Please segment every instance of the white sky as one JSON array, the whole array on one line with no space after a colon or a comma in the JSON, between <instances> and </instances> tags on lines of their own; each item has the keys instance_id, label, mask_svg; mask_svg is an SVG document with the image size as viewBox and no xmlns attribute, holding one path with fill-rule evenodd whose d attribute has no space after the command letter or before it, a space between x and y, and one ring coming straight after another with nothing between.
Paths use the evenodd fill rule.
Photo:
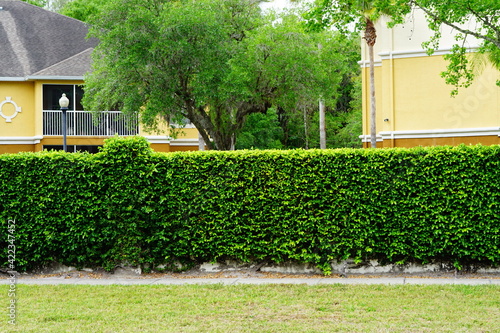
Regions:
<instances>
[{"instance_id":1,"label":"white sky","mask_svg":"<svg viewBox=\"0 0 500 333\"><path fill-rule=\"evenodd\" d=\"M289 8L292 6L289 0L271 0L273 1L266 2L262 2L260 6L263 10L268 9L276 9L276 10L288 7Z\"/></svg>"}]
</instances>

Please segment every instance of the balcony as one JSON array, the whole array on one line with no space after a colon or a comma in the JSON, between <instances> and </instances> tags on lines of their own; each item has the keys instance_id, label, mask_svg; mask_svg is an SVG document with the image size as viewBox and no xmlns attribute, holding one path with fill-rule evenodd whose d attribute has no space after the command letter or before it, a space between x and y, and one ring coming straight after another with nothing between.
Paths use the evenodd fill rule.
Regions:
<instances>
[{"instance_id":1,"label":"balcony","mask_svg":"<svg viewBox=\"0 0 500 333\"><path fill-rule=\"evenodd\" d=\"M67 136L113 136L116 134L122 136L131 136L139 133L138 118L127 116L119 111L109 111L98 113L93 113L85 111L67 111ZM62 112L59 110L43 110L43 135L50 136L62 136Z\"/></svg>"}]
</instances>

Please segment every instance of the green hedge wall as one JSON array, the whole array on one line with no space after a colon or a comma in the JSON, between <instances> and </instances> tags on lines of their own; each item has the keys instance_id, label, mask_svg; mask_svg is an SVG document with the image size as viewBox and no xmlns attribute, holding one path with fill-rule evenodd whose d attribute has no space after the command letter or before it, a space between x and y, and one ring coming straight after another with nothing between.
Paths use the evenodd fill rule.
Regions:
<instances>
[{"instance_id":1,"label":"green hedge wall","mask_svg":"<svg viewBox=\"0 0 500 333\"><path fill-rule=\"evenodd\" d=\"M73 266L97 266L111 269L123 262L147 267L178 262L185 264L226 259L281 262L288 260L315 264L329 274L331 260L351 258L357 260L376 259L384 263L394 263L444 261L459 267L471 264L499 265L500 261L500 146L473 146L366 150L358 149L271 151L202 152L162 154L153 152L144 138L115 138L107 140L104 150L96 155L58 152L26 153L0 156L0 217L4 236L0 243L5 254L0 266L7 267L7 220L15 219L16 269L32 269L54 261Z\"/></svg>"}]
</instances>

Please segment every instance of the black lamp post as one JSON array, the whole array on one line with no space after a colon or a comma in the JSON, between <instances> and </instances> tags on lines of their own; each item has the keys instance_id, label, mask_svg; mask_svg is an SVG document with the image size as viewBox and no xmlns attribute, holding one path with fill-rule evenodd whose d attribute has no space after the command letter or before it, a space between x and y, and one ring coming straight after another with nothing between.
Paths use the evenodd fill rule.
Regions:
<instances>
[{"instance_id":1,"label":"black lamp post","mask_svg":"<svg viewBox=\"0 0 500 333\"><path fill-rule=\"evenodd\" d=\"M62 119L63 139L63 148L64 152L67 152L67 146L66 142L67 138L67 133L66 135L67 128L66 111L68 110L69 100L66 96L67 95L63 93L61 98L59 100L60 109L62 112Z\"/></svg>"}]
</instances>

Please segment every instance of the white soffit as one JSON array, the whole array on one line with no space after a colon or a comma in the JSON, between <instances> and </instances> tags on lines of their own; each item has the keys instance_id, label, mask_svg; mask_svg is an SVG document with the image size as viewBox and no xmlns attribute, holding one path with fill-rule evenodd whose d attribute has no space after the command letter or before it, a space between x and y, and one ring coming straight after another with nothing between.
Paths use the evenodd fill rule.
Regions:
<instances>
[{"instance_id":1,"label":"white soffit","mask_svg":"<svg viewBox=\"0 0 500 333\"><path fill-rule=\"evenodd\" d=\"M199 144L199 140L197 139L174 139L176 140L171 140L170 145L173 146L198 146Z\"/></svg>"},{"instance_id":2,"label":"white soffit","mask_svg":"<svg viewBox=\"0 0 500 333\"><path fill-rule=\"evenodd\" d=\"M430 138L464 137L483 136L500 136L500 127L491 127L489 128L475 128L453 129L437 129L423 130L401 131L394 131L380 132L379 134L384 140L395 139L407 139Z\"/></svg>"},{"instance_id":3,"label":"white soffit","mask_svg":"<svg viewBox=\"0 0 500 333\"><path fill-rule=\"evenodd\" d=\"M362 61L358 61L358 64L363 68L368 67L370 66L369 62L370 64L369 60L360 60ZM382 65L382 61L375 61L374 64L375 67L381 67Z\"/></svg>"},{"instance_id":4,"label":"white soffit","mask_svg":"<svg viewBox=\"0 0 500 333\"><path fill-rule=\"evenodd\" d=\"M28 144L26 145L32 144L36 144L40 143L40 140L43 139L43 136L35 136L31 137L0 137L0 144L4 145L5 144L15 145Z\"/></svg>"},{"instance_id":5,"label":"white soffit","mask_svg":"<svg viewBox=\"0 0 500 333\"><path fill-rule=\"evenodd\" d=\"M150 143L157 144L168 144L170 143L172 139L168 136L144 136Z\"/></svg>"},{"instance_id":6,"label":"white soffit","mask_svg":"<svg viewBox=\"0 0 500 333\"><path fill-rule=\"evenodd\" d=\"M396 51L382 52L378 54L382 60L399 59L408 58L425 57L429 56L425 50L420 49L418 50L408 50ZM440 56L451 53L451 49L440 49L435 51L431 56ZM478 48L469 48L467 52L475 52Z\"/></svg>"}]
</instances>

